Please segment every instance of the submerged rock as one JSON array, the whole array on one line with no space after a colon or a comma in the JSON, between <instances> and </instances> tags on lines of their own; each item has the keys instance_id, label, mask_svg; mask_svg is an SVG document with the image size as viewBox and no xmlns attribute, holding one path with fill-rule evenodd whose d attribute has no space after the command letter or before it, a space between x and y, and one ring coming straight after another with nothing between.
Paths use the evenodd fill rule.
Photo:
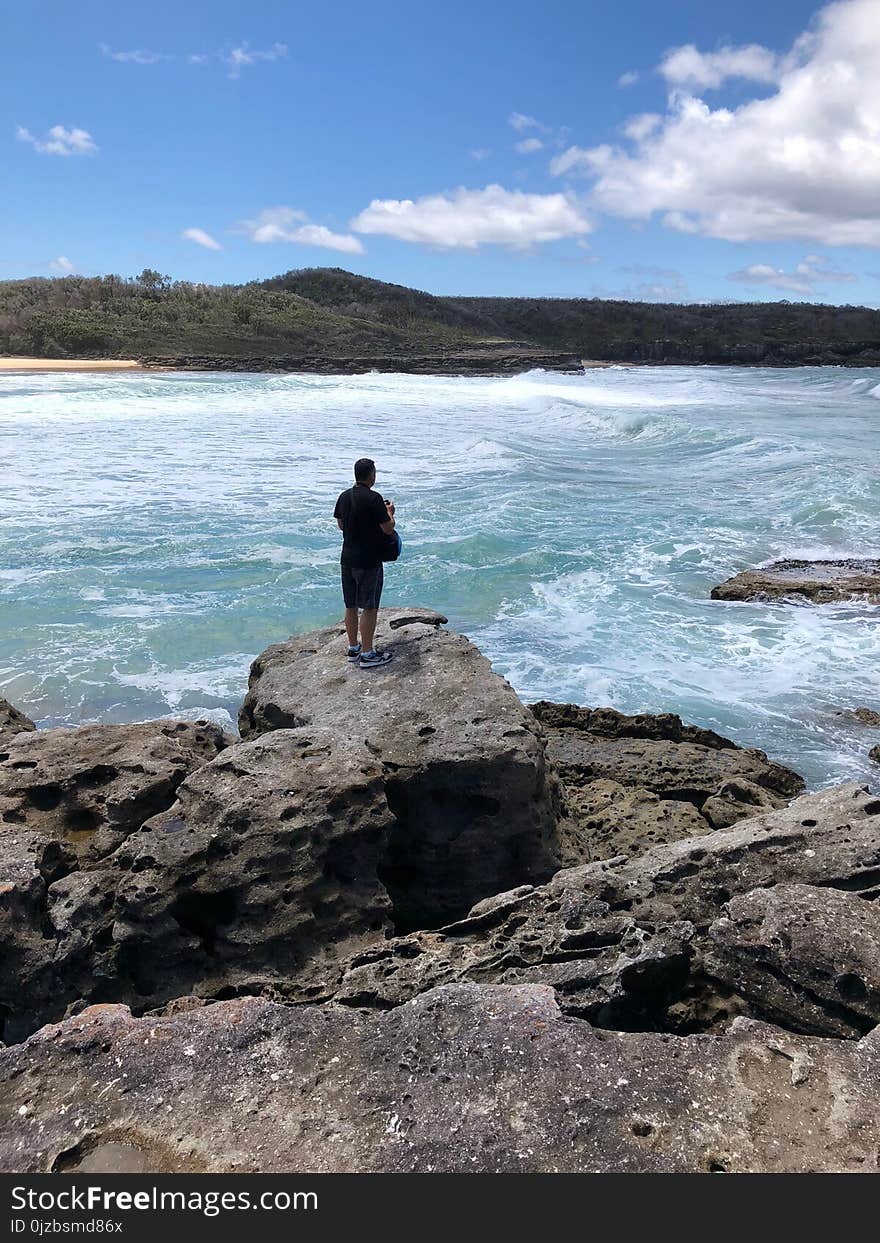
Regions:
<instances>
[{"instance_id":1,"label":"submerged rock","mask_svg":"<svg viewBox=\"0 0 880 1243\"><path fill-rule=\"evenodd\" d=\"M133 1018L123 1006L95 1007L0 1053L0 1165L21 1172L543 1172L877 1172L880 1146L880 1049L876 1033L858 1042L796 1036L741 1019L725 1036L679 1038L649 1033L609 1034L562 1015L549 988L463 985L439 988L390 1013L365 1014L336 1006L285 1008L254 997L223 1002L164 1018Z\"/></svg>"},{"instance_id":2,"label":"submerged rock","mask_svg":"<svg viewBox=\"0 0 880 1243\"><path fill-rule=\"evenodd\" d=\"M32 720L5 699L0 696L0 750L6 742L20 733L33 731L37 728Z\"/></svg>"},{"instance_id":3,"label":"submerged rock","mask_svg":"<svg viewBox=\"0 0 880 1243\"><path fill-rule=\"evenodd\" d=\"M654 845L700 835L769 809L781 807L804 789L803 779L791 770L768 760L762 751L744 748L710 730L686 725L674 714L628 716L609 708L591 709L539 701L531 706L547 735L547 754L561 778L567 822L562 829L564 864L642 853Z\"/></svg>"},{"instance_id":4,"label":"submerged rock","mask_svg":"<svg viewBox=\"0 0 880 1243\"><path fill-rule=\"evenodd\" d=\"M717 600L748 601L798 600L819 603L843 602L857 600L873 604L880 604L880 559L843 559L839 560L782 560L762 568L742 572L711 590L711 598Z\"/></svg>"}]
</instances>

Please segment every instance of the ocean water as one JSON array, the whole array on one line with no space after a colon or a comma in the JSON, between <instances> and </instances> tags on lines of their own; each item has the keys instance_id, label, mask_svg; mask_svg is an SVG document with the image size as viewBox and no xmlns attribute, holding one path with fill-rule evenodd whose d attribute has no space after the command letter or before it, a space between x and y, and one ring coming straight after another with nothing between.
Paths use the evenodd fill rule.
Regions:
<instances>
[{"instance_id":1,"label":"ocean water","mask_svg":"<svg viewBox=\"0 0 880 1243\"><path fill-rule=\"evenodd\" d=\"M218 374L4 375L0 385L0 691L41 724L136 721L170 714L232 722L245 689L249 661L268 643L339 618L338 535L331 509L358 455L377 459L381 493L396 500L406 557L387 571L385 601L439 608L480 646L526 700L542 697L634 711L673 711L796 767L814 787L851 778L878 784L880 772L866 757L880 734L835 715L840 708L880 704L880 610L851 605L815 607L711 602L709 589L734 572L782 556L878 555L880 540L880 370L619 367L570 376L534 372L513 378L251 376Z\"/></svg>"}]
</instances>

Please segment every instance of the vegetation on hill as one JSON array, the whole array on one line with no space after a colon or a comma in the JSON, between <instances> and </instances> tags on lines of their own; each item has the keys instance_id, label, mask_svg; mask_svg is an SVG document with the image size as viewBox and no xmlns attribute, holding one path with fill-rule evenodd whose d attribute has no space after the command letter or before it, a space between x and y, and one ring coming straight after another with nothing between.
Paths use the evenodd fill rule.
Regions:
<instances>
[{"instance_id":1,"label":"vegetation on hill","mask_svg":"<svg viewBox=\"0 0 880 1243\"><path fill-rule=\"evenodd\" d=\"M656 304L590 299L440 297L335 269L306 269L247 284L215 286L176 281L149 268L135 278L73 276L0 282L0 354L46 357L140 357L153 354L289 357L445 352L488 346L554 349L594 359L645 361L880 361L880 311L859 307L780 303L688 305Z\"/></svg>"}]
</instances>

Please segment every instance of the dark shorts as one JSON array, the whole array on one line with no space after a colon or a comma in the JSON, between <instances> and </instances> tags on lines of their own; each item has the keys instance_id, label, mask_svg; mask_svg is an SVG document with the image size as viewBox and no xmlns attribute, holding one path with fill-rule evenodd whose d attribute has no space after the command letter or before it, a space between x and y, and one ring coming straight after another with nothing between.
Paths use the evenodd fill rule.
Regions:
<instances>
[{"instance_id":1,"label":"dark shorts","mask_svg":"<svg viewBox=\"0 0 880 1243\"><path fill-rule=\"evenodd\" d=\"M345 608L378 609L384 581L384 572L382 562L366 567L351 566L342 562L341 569L342 586Z\"/></svg>"}]
</instances>

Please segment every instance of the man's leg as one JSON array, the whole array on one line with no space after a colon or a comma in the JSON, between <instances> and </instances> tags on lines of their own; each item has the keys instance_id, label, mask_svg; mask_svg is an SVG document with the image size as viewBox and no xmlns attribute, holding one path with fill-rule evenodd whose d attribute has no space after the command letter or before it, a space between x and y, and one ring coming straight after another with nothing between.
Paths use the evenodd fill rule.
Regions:
<instances>
[{"instance_id":1,"label":"man's leg","mask_svg":"<svg viewBox=\"0 0 880 1243\"><path fill-rule=\"evenodd\" d=\"M359 613L357 607L346 607L345 612L345 627L349 645L352 648L356 647L358 642L358 627Z\"/></svg>"},{"instance_id":2,"label":"man's leg","mask_svg":"<svg viewBox=\"0 0 880 1243\"><path fill-rule=\"evenodd\" d=\"M373 650L373 644L378 615L378 607L374 608L365 608L362 613L360 619L360 628L362 652L367 653Z\"/></svg>"}]
</instances>

